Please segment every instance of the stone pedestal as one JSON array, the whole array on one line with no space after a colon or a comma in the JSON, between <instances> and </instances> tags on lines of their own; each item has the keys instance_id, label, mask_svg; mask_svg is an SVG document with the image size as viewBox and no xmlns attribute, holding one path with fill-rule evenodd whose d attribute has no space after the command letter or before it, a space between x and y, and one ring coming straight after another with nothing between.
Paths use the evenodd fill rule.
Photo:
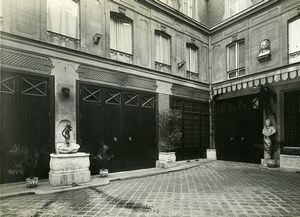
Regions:
<instances>
[{"instance_id":1,"label":"stone pedestal","mask_svg":"<svg viewBox=\"0 0 300 217\"><path fill-rule=\"evenodd\" d=\"M176 159L176 157L175 152L159 152L159 159L160 160L156 161L156 167L163 168L168 168L177 166Z\"/></svg>"},{"instance_id":2,"label":"stone pedestal","mask_svg":"<svg viewBox=\"0 0 300 217\"><path fill-rule=\"evenodd\" d=\"M217 158L216 153L216 149L206 149L207 159L210 160L216 160Z\"/></svg>"},{"instance_id":3,"label":"stone pedestal","mask_svg":"<svg viewBox=\"0 0 300 217\"><path fill-rule=\"evenodd\" d=\"M280 157L280 167L285 168L291 169L295 169L300 170L300 156L290 155L285 155L281 154Z\"/></svg>"},{"instance_id":4,"label":"stone pedestal","mask_svg":"<svg viewBox=\"0 0 300 217\"><path fill-rule=\"evenodd\" d=\"M65 154L50 154L50 163L49 182L51 186L58 186L71 185L73 182L77 184L88 182L91 180L91 175L89 170L90 162L89 158L89 154L78 152L79 153Z\"/></svg>"}]
</instances>

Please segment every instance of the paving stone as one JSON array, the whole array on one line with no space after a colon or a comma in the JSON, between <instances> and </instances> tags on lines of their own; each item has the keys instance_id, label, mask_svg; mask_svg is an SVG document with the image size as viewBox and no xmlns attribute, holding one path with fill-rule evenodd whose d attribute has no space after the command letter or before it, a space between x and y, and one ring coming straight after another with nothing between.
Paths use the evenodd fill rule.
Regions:
<instances>
[{"instance_id":1,"label":"paving stone","mask_svg":"<svg viewBox=\"0 0 300 217\"><path fill-rule=\"evenodd\" d=\"M190 169L159 175L113 182L109 185L101 187L96 187L50 195L29 195L2 199L0 205L0 216L47 216L51 217L60 216L127 216L131 217L172 216L193 216L197 217L222 216L236 217L241 216L259 217L266 216L300 216L300 174L290 172L266 170L261 169L258 165L232 162L215 161Z\"/></svg>"}]
</instances>

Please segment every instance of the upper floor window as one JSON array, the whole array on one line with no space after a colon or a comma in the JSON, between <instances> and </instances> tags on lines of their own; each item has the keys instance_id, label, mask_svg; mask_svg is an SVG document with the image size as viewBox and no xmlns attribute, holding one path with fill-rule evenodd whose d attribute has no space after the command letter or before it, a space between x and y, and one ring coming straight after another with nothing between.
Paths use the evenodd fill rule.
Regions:
<instances>
[{"instance_id":1,"label":"upper floor window","mask_svg":"<svg viewBox=\"0 0 300 217\"><path fill-rule=\"evenodd\" d=\"M172 7L174 6L173 3L174 0L159 0L162 2Z\"/></svg>"},{"instance_id":2,"label":"upper floor window","mask_svg":"<svg viewBox=\"0 0 300 217\"><path fill-rule=\"evenodd\" d=\"M129 62L132 60L132 20L123 15L116 15L112 14L110 20L110 42L111 54L112 58L118 60L122 61Z\"/></svg>"},{"instance_id":3,"label":"upper floor window","mask_svg":"<svg viewBox=\"0 0 300 217\"><path fill-rule=\"evenodd\" d=\"M237 41L227 46L227 68L228 78L234 78L240 76L245 75L245 41Z\"/></svg>"},{"instance_id":4,"label":"upper floor window","mask_svg":"<svg viewBox=\"0 0 300 217\"><path fill-rule=\"evenodd\" d=\"M195 80L199 80L198 65L198 47L193 44L187 44L186 47L186 64L187 78L189 78Z\"/></svg>"},{"instance_id":5,"label":"upper floor window","mask_svg":"<svg viewBox=\"0 0 300 217\"><path fill-rule=\"evenodd\" d=\"M79 2L76 0L48 0L47 3L47 30L51 32L57 33L61 35L67 36L72 38L79 39Z\"/></svg>"},{"instance_id":6,"label":"upper floor window","mask_svg":"<svg viewBox=\"0 0 300 217\"><path fill-rule=\"evenodd\" d=\"M288 25L288 32L289 40L288 45L289 59L289 63L293 63L298 62L300 61L300 17L297 17L297 18L290 21Z\"/></svg>"},{"instance_id":7,"label":"upper floor window","mask_svg":"<svg viewBox=\"0 0 300 217\"><path fill-rule=\"evenodd\" d=\"M225 0L225 18L228 18L246 9L252 5L252 1L248 0Z\"/></svg>"},{"instance_id":8,"label":"upper floor window","mask_svg":"<svg viewBox=\"0 0 300 217\"><path fill-rule=\"evenodd\" d=\"M171 47L170 46L170 37L167 33L160 31L156 30L158 31L155 31L155 49L156 51L155 60L156 69L161 71L170 72L171 65L170 62Z\"/></svg>"},{"instance_id":9,"label":"upper floor window","mask_svg":"<svg viewBox=\"0 0 300 217\"><path fill-rule=\"evenodd\" d=\"M182 12L188 16L192 18L195 18L195 14L196 8L195 0L183 0L182 3Z\"/></svg>"}]
</instances>

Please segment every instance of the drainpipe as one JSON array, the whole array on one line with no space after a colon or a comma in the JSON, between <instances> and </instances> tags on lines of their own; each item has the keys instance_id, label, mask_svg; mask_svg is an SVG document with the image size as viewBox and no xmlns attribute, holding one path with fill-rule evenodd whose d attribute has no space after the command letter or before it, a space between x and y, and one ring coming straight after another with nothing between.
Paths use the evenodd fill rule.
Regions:
<instances>
[{"instance_id":1,"label":"drainpipe","mask_svg":"<svg viewBox=\"0 0 300 217\"><path fill-rule=\"evenodd\" d=\"M212 131L212 118L211 113L212 115L212 110L211 105L210 107L213 98L212 91L212 49L211 40L211 36L209 36L209 65L208 69L209 73L209 92L210 90L209 97L209 113L210 131L210 149L215 149L215 143L214 138L211 133Z\"/></svg>"}]
</instances>

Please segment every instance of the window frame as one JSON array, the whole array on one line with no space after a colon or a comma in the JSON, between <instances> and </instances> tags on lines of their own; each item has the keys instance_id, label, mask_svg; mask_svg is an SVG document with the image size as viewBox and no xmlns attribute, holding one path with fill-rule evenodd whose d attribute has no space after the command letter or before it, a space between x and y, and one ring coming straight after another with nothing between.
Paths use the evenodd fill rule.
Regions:
<instances>
[{"instance_id":1,"label":"window frame","mask_svg":"<svg viewBox=\"0 0 300 217\"><path fill-rule=\"evenodd\" d=\"M245 64L244 62L244 66L242 67L239 66L240 58L240 54L239 56L240 50L239 48L241 43L244 43L244 60L245 58L245 39L240 39L242 40L237 40L231 43L226 46L226 59L227 63L226 67L227 77L228 79L232 79L246 75L245 68ZM230 70L229 67L230 63L230 59L229 48L234 45L235 45L235 68ZM232 74L230 73L235 73L235 76L233 77L229 76ZM243 74L239 72L243 71Z\"/></svg>"},{"instance_id":2,"label":"window frame","mask_svg":"<svg viewBox=\"0 0 300 217\"><path fill-rule=\"evenodd\" d=\"M300 50L292 53L290 53L290 24L299 19L300 22L300 15L298 15L288 20L287 25L287 33L288 37L287 42L287 50L288 64L289 64L298 63L300 62L300 60L296 62L293 62L291 63L290 59L290 55L293 54L300 55Z\"/></svg>"},{"instance_id":3,"label":"window frame","mask_svg":"<svg viewBox=\"0 0 300 217\"><path fill-rule=\"evenodd\" d=\"M110 12L110 23L113 18L116 22L118 26L120 22L118 21L123 20L129 23L130 23L131 27L131 51L130 53L122 51L118 47L118 45L116 49L115 49L111 47L111 38L110 38L110 42L109 47L110 45L110 50L113 50L119 53L123 53L130 56L133 56L133 51L134 51L133 47L134 37L133 31L134 32L133 20L126 16L126 15L114 12ZM117 43L120 36L116 32L116 45L119 44ZM110 27L110 35L111 37L111 25Z\"/></svg>"},{"instance_id":4,"label":"window frame","mask_svg":"<svg viewBox=\"0 0 300 217\"><path fill-rule=\"evenodd\" d=\"M157 56L157 51L155 46L155 63L162 64L166 66L172 67L171 66L171 53L172 55L171 50L171 35L170 35L163 31L157 30L155 30L155 42L156 44L156 39L158 35L160 38L160 55L161 57L159 61L156 59L158 59ZM161 62L163 54L162 37L166 38L168 40L169 46L169 53L168 62L170 63L164 63L162 60Z\"/></svg>"},{"instance_id":5,"label":"window frame","mask_svg":"<svg viewBox=\"0 0 300 217\"><path fill-rule=\"evenodd\" d=\"M198 77L199 80L199 77L199 59L199 47L198 47L194 44L190 43L186 43L186 52L188 51L189 51L189 55L186 53L186 62L189 62L189 66L192 66L191 65L191 54L193 49L196 53L195 62L195 72L191 71L190 69L192 67L189 67L189 68L188 70L186 66L186 72L187 78L191 79L192 74L193 75ZM189 60L188 58L189 57Z\"/></svg>"},{"instance_id":6,"label":"window frame","mask_svg":"<svg viewBox=\"0 0 300 217\"><path fill-rule=\"evenodd\" d=\"M80 4L80 0L69 0L75 2L76 2L78 6L78 24L76 28L77 30L77 37L73 37L65 34L62 34L60 30L60 32L53 31L52 28L50 31L48 24L49 19L48 10L48 2L52 1L51 0L47 0L46 4L47 10L47 32L51 35L56 36L63 39L71 39L71 41L73 41L77 43L81 40L81 21Z\"/></svg>"}]
</instances>

